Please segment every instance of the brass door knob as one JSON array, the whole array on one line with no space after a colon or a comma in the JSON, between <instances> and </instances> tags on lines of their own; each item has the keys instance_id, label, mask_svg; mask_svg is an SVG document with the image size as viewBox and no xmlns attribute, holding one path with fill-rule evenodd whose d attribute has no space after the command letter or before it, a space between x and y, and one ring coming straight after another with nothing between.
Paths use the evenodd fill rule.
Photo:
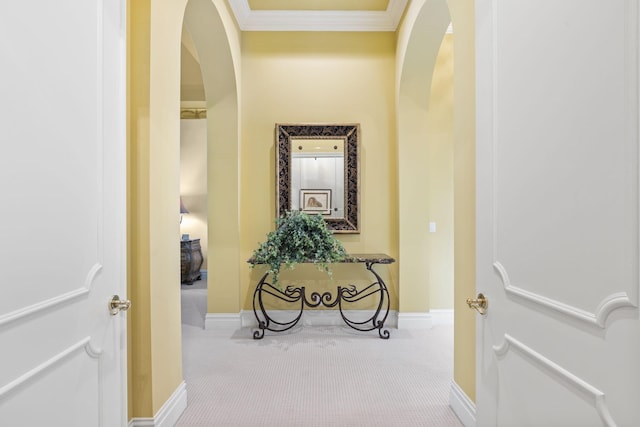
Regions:
<instances>
[{"instance_id":1,"label":"brass door knob","mask_svg":"<svg viewBox=\"0 0 640 427\"><path fill-rule=\"evenodd\" d=\"M115 315L121 311L125 311L129 309L131 305L131 300L120 300L120 297L118 295L114 295L110 301L108 305L110 314Z\"/></svg>"},{"instance_id":2,"label":"brass door knob","mask_svg":"<svg viewBox=\"0 0 640 427\"><path fill-rule=\"evenodd\" d=\"M476 299L467 299L466 302L469 307L474 309L480 313L481 315L485 315L488 308L488 301L485 296L481 293L479 293Z\"/></svg>"}]
</instances>

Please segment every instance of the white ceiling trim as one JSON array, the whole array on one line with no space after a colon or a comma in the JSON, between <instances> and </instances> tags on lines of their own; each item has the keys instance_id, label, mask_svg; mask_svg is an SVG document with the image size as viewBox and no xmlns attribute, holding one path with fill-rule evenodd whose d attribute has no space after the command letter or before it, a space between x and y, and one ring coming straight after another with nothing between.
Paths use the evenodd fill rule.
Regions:
<instances>
[{"instance_id":1,"label":"white ceiling trim","mask_svg":"<svg viewBox=\"0 0 640 427\"><path fill-rule=\"evenodd\" d=\"M408 0L390 0L387 9L383 11L333 11L255 10L251 10L247 0L229 0L230 6L242 31L395 31L400 21Z\"/></svg>"}]
</instances>

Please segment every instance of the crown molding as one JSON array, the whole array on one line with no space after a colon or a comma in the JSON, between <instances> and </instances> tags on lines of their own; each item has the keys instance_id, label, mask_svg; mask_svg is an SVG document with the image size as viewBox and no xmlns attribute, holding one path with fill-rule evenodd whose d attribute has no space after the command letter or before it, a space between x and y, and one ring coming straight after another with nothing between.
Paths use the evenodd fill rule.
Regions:
<instances>
[{"instance_id":1,"label":"crown molding","mask_svg":"<svg viewBox=\"0 0 640 427\"><path fill-rule=\"evenodd\" d=\"M401 19L408 0L389 0L388 8L384 11L312 11L304 10L300 11L288 10L251 10L247 0L229 0L229 4L242 31L391 31L395 31Z\"/></svg>"},{"instance_id":2,"label":"crown molding","mask_svg":"<svg viewBox=\"0 0 640 427\"><path fill-rule=\"evenodd\" d=\"M207 118L207 108L180 108L180 119L203 119Z\"/></svg>"}]
</instances>

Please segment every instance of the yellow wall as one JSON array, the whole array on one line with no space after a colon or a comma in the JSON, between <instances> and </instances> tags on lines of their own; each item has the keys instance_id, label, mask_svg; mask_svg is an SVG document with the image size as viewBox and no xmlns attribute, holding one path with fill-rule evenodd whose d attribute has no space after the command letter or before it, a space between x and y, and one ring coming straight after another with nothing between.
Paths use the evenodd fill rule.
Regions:
<instances>
[{"instance_id":1,"label":"yellow wall","mask_svg":"<svg viewBox=\"0 0 640 427\"><path fill-rule=\"evenodd\" d=\"M424 218L426 222L434 222L436 226L436 233L422 231L425 236L428 256L425 264L428 271L429 309L453 309L453 153L454 133L453 86L453 36L448 34L443 37L434 68L428 108L426 144L426 166L427 180L424 189L427 206Z\"/></svg>"},{"instance_id":2,"label":"yellow wall","mask_svg":"<svg viewBox=\"0 0 640 427\"><path fill-rule=\"evenodd\" d=\"M428 234L429 212L429 185L435 174L429 167L429 157L439 142L431 139L439 132L428 128L430 91L432 86L432 78L443 36L450 19L446 2L427 2L410 2L398 34L396 87L398 110L399 247L400 267L400 313L426 313L431 309L430 269L424 267L435 267L435 259L428 250L436 243L434 234ZM435 217L440 217L440 212L434 212ZM443 223L443 230L447 231L447 225ZM402 328L402 317L398 324ZM433 108L438 108L437 100Z\"/></svg>"},{"instance_id":3,"label":"yellow wall","mask_svg":"<svg viewBox=\"0 0 640 427\"><path fill-rule=\"evenodd\" d=\"M421 259L429 259L424 244L412 230L423 226L424 219L414 214L412 181L429 179L426 171L416 177L412 171L418 167L413 153L427 151L423 140L428 133L426 125L430 96L422 87L427 82L431 88L431 76L435 61L435 53L449 20L453 21L454 79L454 109L453 180L454 198L453 202L454 266L454 380L471 399L475 399L475 315L465 304L465 299L475 294L475 37L473 0L415 0L410 3L398 32L396 88L398 105L400 240L399 250L401 259L400 280L403 285L407 279L425 281L429 280L417 268ZM401 288L400 311L422 311L429 308L426 288Z\"/></svg>"},{"instance_id":4,"label":"yellow wall","mask_svg":"<svg viewBox=\"0 0 640 427\"><path fill-rule=\"evenodd\" d=\"M180 311L179 235L180 109L180 43L186 1L159 0L153 2L143 1L129 2L128 71L129 102L128 107L128 277L129 294L133 304L129 318L129 417L153 417L182 382L181 326ZM237 174L238 119L228 118L237 114L236 75L239 68L232 62L229 44L235 43L235 55L239 56L239 33L223 0L190 0L191 4L202 7L216 18L206 23L215 34L212 46L223 46L218 51L205 53L201 57L210 73L226 62L224 89L221 93L213 90L220 80L209 77L207 108L215 113L216 118L208 121L209 132L219 129L215 122L223 121L222 132L215 133L230 143L223 145L232 155L224 157L228 168L233 169L233 153L236 152L235 173L227 175L226 194L230 194L226 210L237 217ZM237 254L231 253L231 281L232 293L237 294ZM234 241L218 240L216 250L230 252L229 247L238 246L238 237ZM227 226L231 235L239 233L236 226ZM216 211L224 209L218 205Z\"/></svg>"},{"instance_id":5,"label":"yellow wall","mask_svg":"<svg viewBox=\"0 0 640 427\"><path fill-rule=\"evenodd\" d=\"M208 313L238 313L240 309L239 266L240 262L239 247L240 226L239 221L239 147L240 135L239 116L241 85L239 81L241 69L240 58L240 43L241 35L224 0L190 0L185 13L185 20L197 51L201 67L206 98L207 118L207 147L206 151L207 173L207 208L208 246L207 253L209 270L208 281L211 289L215 288L215 292L208 292Z\"/></svg>"},{"instance_id":6,"label":"yellow wall","mask_svg":"<svg viewBox=\"0 0 640 427\"><path fill-rule=\"evenodd\" d=\"M127 164L128 174L127 211L128 243L127 253L128 277L128 295L133 304L127 315L128 323L128 395L129 417L147 417L153 415L152 400L151 362L150 287L149 196L149 91L150 55L149 49L150 37L150 0L143 1L128 2L128 38L127 59L128 117L127 121L128 133L128 147Z\"/></svg>"},{"instance_id":7,"label":"yellow wall","mask_svg":"<svg viewBox=\"0 0 640 427\"><path fill-rule=\"evenodd\" d=\"M181 32L186 1L154 0L129 2L128 73L129 100L128 111L128 203L128 267L129 294L133 304L129 319L129 417L153 417L182 382L179 252L177 237L179 233L179 168L180 50ZM226 11L224 2L204 0L204 4Z\"/></svg>"},{"instance_id":8,"label":"yellow wall","mask_svg":"<svg viewBox=\"0 0 640 427\"><path fill-rule=\"evenodd\" d=\"M395 34L385 33L244 32L242 45L243 88L241 172L241 274L243 309L251 309L251 292L260 274L244 263L275 224L275 172L274 129L276 123L359 123L361 127L361 188L361 234L337 235L349 252L383 252L397 257L397 218L394 85ZM393 308L397 307L397 279L396 266L381 266L377 269L387 280L393 294ZM364 270L363 266L341 266L334 268L335 281L352 276L359 277ZM335 284L321 276L313 277L317 285L335 288ZM302 277L313 273L304 268L285 273L295 277Z\"/></svg>"},{"instance_id":9,"label":"yellow wall","mask_svg":"<svg viewBox=\"0 0 640 427\"><path fill-rule=\"evenodd\" d=\"M454 353L454 380L471 399L475 402L476 372L475 311L468 308L465 303L466 299L475 296L476 291L475 268L475 90L475 27L474 0L450 0L449 5L453 22L455 67L454 68L454 103L455 107L454 144L454 275L454 310L455 314Z\"/></svg>"},{"instance_id":10,"label":"yellow wall","mask_svg":"<svg viewBox=\"0 0 640 427\"><path fill-rule=\"evenodd\" d=\"M165 1L152 1L151 8L149 129L150 148L149 153L149 194L150 214L149 218L151 271L150 277L151 331L151 362L153 394L152 399L154 415L182 382L181 325L180 306L177 302L180 298L179 275L179 246L175 240L179 232L179 211L176 207L179 202L179 143L180 71L180 44L183 14L186 1Z\"/></svg>"}]
</instances>

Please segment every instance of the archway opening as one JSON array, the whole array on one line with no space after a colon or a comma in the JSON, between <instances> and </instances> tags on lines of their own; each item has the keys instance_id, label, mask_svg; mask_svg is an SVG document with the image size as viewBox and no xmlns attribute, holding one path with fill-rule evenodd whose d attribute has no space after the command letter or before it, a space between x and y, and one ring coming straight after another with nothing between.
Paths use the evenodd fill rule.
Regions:
<instances>
[{"instance_id":1,"label":"archway opening","mask_svg":"<svg viewBox=\"0 0 640 427\"><path fill-rule=\"evenodd\" d=\"M448 24L453 23L452 49L455 53L453 102L455 113L453 117L453 171L451 192L453 199L453 239L448 242L453 245L453 315L455 319L454 340L454 378L452 382L452 396L468 398L471 403L475 398L475 316L465 307L464 299L475 294L475 51L474 16L473 3L465 0L422 0L411 3L404 18L403 29L399 32L397 78L399 190L399 248L401 264L400 275L400 307L399 324L411 323L415 314L434 313L432 286L416 286L412 283L429 283L430 277L424 266L426 260L437 261L428 254L434 250L416 230L428 230L430 221L420 209L415 209L413 199L427 193L416 186L424 185L428 188L430 176L420 159L433 158L429 151L429 116L432 106L433 69L442 38ZM417 178L411 173L420 169L421 176ZM436 235L440 228L436 220ZM426 321L430 321L436 316L428 316Z\"/></svg>"},{"instance_id":2,"label":"archway opening","mask_svg":"<svg viewBox=\"0 0 640 427\"><path fill-rule=\"evenodd\" d=\"M203 123L191 127L198 127L199 138L206 140L206 145L198 151L195 180L205 181L198 184L198 194L193 200L201 211L201 223L200 233L206 232L206 247L203 252L207 283L216 282L215 295L209 290L205 317L215 313L238 313L240 304L238 268L239 234L238 202L239 176L239 127L237 71L232 53L231 45L222 17L211 0L189 0L185 9L184 24L189 36L190 49L183 43L185 51L191 50L197 57L202 79L202 89L185 87L185 95L196 98L203 96L203 100L197 100L190 113L205 118ZM201 111L198 101L203 105Z\"/></svg>"},{"instance_id":3,"label":"archway opening","mask_svg":"<svg viewBox=\"0 0 640 427\"><path fill-rule=\"evenodd\" d=\"M180 230L181 236L180 243L182 322L203 328L207 310L208 234L207 145L206 101L199 55L187 24L183 22L181 46L180 101L180 205L181 213Z\"/></svg>"}]
</instances>

